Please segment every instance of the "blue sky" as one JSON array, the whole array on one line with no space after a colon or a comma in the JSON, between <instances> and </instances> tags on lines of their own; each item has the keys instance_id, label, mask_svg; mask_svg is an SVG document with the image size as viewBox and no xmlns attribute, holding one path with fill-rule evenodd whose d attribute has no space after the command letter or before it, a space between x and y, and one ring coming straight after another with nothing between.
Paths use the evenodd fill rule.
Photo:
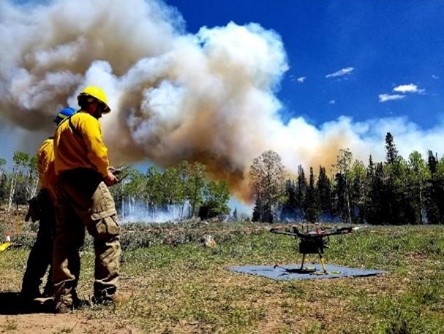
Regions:
<instances>
[{"instance_id":1,"label":"blue sky","mask_svg":"<svg viewBox=\"0 0 444 334\"><path fill-rule=\"evenodd\" d=\"M334 119L341 115L351 116L356 121L364 121L368 119L404 116L424 129L430 128L443 118L444 110L443 82L444 76L444 1L391 0L387 1L363 0L352 1L274 0L192 0L167 0L168 4L176 7L183 16L188 32L195 33L202 27L225 26L230 20L240 25L255 22L267 29L272 29L282 37L290 68L284 77L277 95L284 104L285 110L282 114L284 120L296 116L302 116L315 126Z\"/></svg>"}]
</instances>

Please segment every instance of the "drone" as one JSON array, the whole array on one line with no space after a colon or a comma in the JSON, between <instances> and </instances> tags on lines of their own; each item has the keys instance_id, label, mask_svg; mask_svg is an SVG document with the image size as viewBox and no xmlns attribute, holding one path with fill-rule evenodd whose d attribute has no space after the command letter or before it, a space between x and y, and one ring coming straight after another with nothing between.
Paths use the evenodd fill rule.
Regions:
<instances>
[{"instance_id":1,"label":"drone","mask_svg":"<svg viewBox=\"0 0 444 334\"><path fill-rule=\"evenodd\" d=\"M270 229L271 233L287 235L300 239L299 246L299 253L302 254L302 260L300 268L294 269L285 269L294 273L308 274L306 273L315 273L315 269L304 267L305 260L307 254L318 254L322 268L322 274L328 274L327 269L326 271L323 255L324 251L328 246L329 236L348 234L360 228L358 227L353 227L323 228L322 229L317 222L314 229L309 229L306 224L306 231L303 231L296 226L292 226L289 231L285 229L274 228Z\"/></svg>"}]
</instances>

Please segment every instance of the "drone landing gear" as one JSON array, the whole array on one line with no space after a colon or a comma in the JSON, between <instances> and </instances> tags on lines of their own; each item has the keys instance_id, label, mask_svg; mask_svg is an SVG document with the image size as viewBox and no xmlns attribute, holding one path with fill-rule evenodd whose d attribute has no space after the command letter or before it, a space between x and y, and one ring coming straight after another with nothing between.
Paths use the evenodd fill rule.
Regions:
<instances>
[{"instance_id":1,"label":"drone landing gear","mask_svg":"<svg viewBox=\"0 0 444 334\"><path fill-rule=\"evenodd\" d=\"M304 268L304 266L306 255L304 252L302 255L302 260L301 265L299 269L296 269L297 273L307 273L321 275L328 275L328 273L325 267L325 262L323 256L321 252L317 253L319 254L320 263L322 267L322 271L317 271L315 268L309 267Z\"/></svg>"},{"instance_id":2,"label":"drone landing gear","mask_svg":"<svg viewBox=\"0 0 444 334\"><path fill-rule=\"evenodd\" d=\"M322 271L319 271L312 267L304 267L304 265L306 256L305 252L303 255L301 265L299 268L294 268L286 269L288 268L283 268L284 269L287 274L304 274L323 275L327 275L329 274L326 269L325 266L325 262L321 252L317 253L319 254L320 263L322 267ZM274 268L278 267L282 268L282 267L275 265Z\"/></svg>"}]
</instances>

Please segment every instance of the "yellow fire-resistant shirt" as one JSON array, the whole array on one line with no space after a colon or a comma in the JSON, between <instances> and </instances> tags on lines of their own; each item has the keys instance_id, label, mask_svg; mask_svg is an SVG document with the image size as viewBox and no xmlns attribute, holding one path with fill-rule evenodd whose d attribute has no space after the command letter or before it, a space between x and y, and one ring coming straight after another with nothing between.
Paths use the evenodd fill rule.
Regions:
<instances>
[{"instance_id":1,"label":"yellow fire-resistant shirt","mask_svg":"<svg viewBox=\"0 0 444 334\"><path fill-rule=\"evenodd\" d=\"M96 118L83 111L79 111L68 119L59 124L54 136L55 156L55 170L57 175L64 171L80 168L85 168L92 169L98 172L103 176L107 176L109 164L108 152L102 138L100 123Z\"/></svg>"},{"instance_id":2,"label":"yellow fire-resistant shirt","mask_svg":"<svg viewBox=\"0 0 444 334\"><path fill-rule=\"evenodd\" d=\"M54 148L54 142L52 137L44 140L39 149L37 154L38 162L39 184L40 188L48 190L53 200L55 199L55 189L56 177L54 159L55 161Z\"/></svg>"}]
</instances>

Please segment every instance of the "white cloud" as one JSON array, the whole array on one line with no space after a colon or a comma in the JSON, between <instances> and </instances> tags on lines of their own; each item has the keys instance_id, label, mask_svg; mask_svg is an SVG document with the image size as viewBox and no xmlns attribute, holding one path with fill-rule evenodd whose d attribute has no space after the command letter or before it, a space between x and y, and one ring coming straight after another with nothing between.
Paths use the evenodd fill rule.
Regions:
<instances>
[{"instance_id":1,"label":"white cloud","mask_svg":"<svg viewBox=\"0 0 444 334\"><path fill-rule=\"evenodd\" d=\"M379 102L383 103L384 102L403 99L405 98L405 95L395 94L379 94Z\"/></svg>"},{"instance_id":2,"label":"white cloud","mask_svg":"<svg viewBox=\"0 0 444 334\"><path fill-rule=\"evenodd\" d=\"M336 102L335 100L331 100L330 99L329 104L333 105L337 103Z\"/></svg>"},{"instance_id":3,"label":"white cloud","mask_svg":"<svg viewBox=\"0 0 444 334\"><path fill-rule=\"evenodd\" d=\"M407 96L405 95L401 95L404 94L420 94L425 92L425 89L421 89L416 85L412 83L408 84L399 85L393 88L393 92L398 93L402 93L403 94L398 94L379 94L379 102L383 103L389 101L399 100L403 99Z\"/></svg>"},{"instance_id":4,"label":"white cloud","mask_svg":"<svg viewBox=\"0 0 444 334\"><path fill-rule=\"evenodd\" d=\"M354 70L354 67L347 67L333 73L328 74L327 73L326 78L339 77L343 76L348 75Z\"/></svg>"},{"instance_id":5,"label":"white cloud","mask_svg":"<svg viewBox=\"0 0 444 334\"><path fill-rule=\"evenodd\" d=\"M399 85L393 89L394 92L403 93L422 93L426 90L418 88L418 86L412 83L409 84Z\"/></svg>"},{"instance_id":6,"label":"white cloud","mask_svg":"<svg viewBox=\"0 0 444 334\"><path fill-rule=\"evenodd\" d=\"M439 79L439 76L434 74L432 76L433 79Z\"/></svg>"},{"instance_id":7,"label":"white cloud","mask_svg":"<svg viewBox=\"0 0 444 334\"><path fill-rule=\"evenodd\" d=\"M306 79L306 77L304 76L302 77L300 77L296 79L299 83L303 83Z\"/></svg>"}]
</instances>

